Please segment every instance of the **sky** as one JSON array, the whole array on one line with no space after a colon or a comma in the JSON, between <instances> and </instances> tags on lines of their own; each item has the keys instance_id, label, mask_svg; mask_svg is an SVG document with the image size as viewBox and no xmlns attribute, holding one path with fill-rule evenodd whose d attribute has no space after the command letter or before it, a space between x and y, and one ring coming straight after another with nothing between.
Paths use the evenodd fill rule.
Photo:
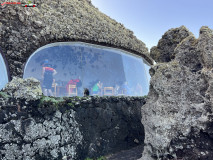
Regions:
<instances>
[{"instance_id":1,"label":"sky","mask_svg":"<svg viewBox=\"0 0 213 160\"><path fill-rule=\"evenodd\" d=\"M122 23L127 28L133 31L135 36L139 39L144 42L149 49L154 46L156 46L158 42L164 33L170 29L179 27L182 25L186 26L195 36L197 39L199 35L199 31L202 26L209 26L209 28L213 29L213 0L92 0L93 5L99 9L102 12L114 19L118 22Z\"/></svg>"}]
</instances>

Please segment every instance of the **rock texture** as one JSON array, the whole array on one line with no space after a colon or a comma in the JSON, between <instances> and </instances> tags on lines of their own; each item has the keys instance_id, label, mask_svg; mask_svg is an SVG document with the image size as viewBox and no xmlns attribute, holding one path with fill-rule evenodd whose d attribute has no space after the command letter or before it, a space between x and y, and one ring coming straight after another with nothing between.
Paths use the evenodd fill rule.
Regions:
<instances>
[{"instance_id":1,"label":"rock texture","mask_svg":"<svg viewBox=\"0 0 213 160\"><path fill-rule=\"evenodd\" d=\"M139 55L145 58L148 62L152 64L152 60L149 56L148 49L146 48L144 43L139 40L134 36L133 32L127 29L121 24L102 13L90 3L90 0L65 0L61 1L51 0L37 0L38 7L34 7L24 8L20 5L4 5L0 12L1 19L0 20L0 43L3 53L5 53L9 65L9 69L12 77L17 76L21 77L23 74L23 68L29 56L37 49L47 44L56 42L79 41L103 45L123 49Z\"/></svg>"},{"instance_id":2,"label":"rock texture","mask_svg":"<svg viewBox=\"0 0 213 160\"><path fill-rule=\"evenodd\" d=\"M159 41L157 46L152 47L150 51L150 55L155 61L156 62L168 62L175 58L175 54L174 50L181 41L190 35L192 35L192 33L188 31L188 30L185 26L181 26L181 27L173 29L168 30L162 37Z\"/></svg>"},{"instance_id":3,"label":"rock texture","mask_svg":"<svg viewBox=\"0 0 213 160\"><path fill-rule=\"evenodd\" d=\"M41 98L42 94L42 90L40 85L40 81L37 80L33 78L23 79L16 77L14 77L12 81L7 84L3 90L5 92L9 95L17 99L25 99L26 101L37 100Z\"/></svg>"},{"instance_id":4,"label":"rock texture","mask_svg":"<svg viewBox=\"0 0 213 160\"><path fill-rule=\"evenodd\" d=\"M168 57L175 56L172 60L167 63L160 63L152 67L150 71L152 76L151 80L150 89L147 102L142 108L142 120L145 130L145 148L144 148L142 160L174 160L178 159L185 160L213 160L213 118L212 114L213 108L213 31L205 26L200 29L200 34L198 40L190 33L188 37L185 36L189 33L183 32L178 32L179 36L174 32L178 29L170 30L166 34L170 37L186 37L178 44L176 44L175 50L172 44L168 50L169 52L164 56ZM160 55L164 55L165 53L163 49L160 54ZM164 62L164 58L160 58L159 61ZM159 57L157 52L155 56ZM171 42L176 40L171 39Z\"/></svg>"},{"instance_id":5,"label":"rock texture","mask_svg":"<svg viewBox=\"0 0 213 160\"><path fill-rule=\"evenodd\" d=\"M144 140L144 133L143 126L140 121L141 117L141 106L145 104L145 99L141 97L70 97L59 98L45 97L40 98L38 97L26 101L26 99L21 97L13 97L17 94L12 94L12 96L4 92L0 92L0 160L7 160L21 159L28 160L46 160L50 159L61 160L69 159L76 160L83 160L87 157L98 157L143 144ZM37 93L34 89L31 91ZM18 93L16 89L14 93Z\"/></svg>"}]
</instances>

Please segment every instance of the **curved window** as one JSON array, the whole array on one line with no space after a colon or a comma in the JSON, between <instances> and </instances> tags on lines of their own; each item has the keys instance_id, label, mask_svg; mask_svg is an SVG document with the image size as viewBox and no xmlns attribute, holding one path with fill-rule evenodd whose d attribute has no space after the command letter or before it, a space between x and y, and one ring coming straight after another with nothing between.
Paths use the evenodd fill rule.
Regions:
<instances>
[{"instance_id":1,"label":"curved window","mask_svg":"<svg viewBox=\"0 0 213 160\"><path fill-rule=\"evenodd\" d=\"M5 84L8 83L8 76L6 66L3 58L0 52L0 76L1 74L0 83L0 91L4 86L5 88Z\"/></svg>"},{"instance_id":2,"label":"curved window","mask_svg":"<svg viewBox=\"0 0 213 160\"><path fill-rule=\"evenodd\" d=\"M149 76L147 72L149 68L148 63L144 61L141 57L133 55L127 52L117 49L101 46L78 42L61 42L59 43L53 43L40 48L33 53L26 63L24 73L24 78L33 77L40 80L44 95L47 95L60 97L61 96L83 96L85 88L88 89L90 95L97 95L101 96L108 95L113 95L142 96L148 94L149 86Z\"/></svg>"}]
</instances>

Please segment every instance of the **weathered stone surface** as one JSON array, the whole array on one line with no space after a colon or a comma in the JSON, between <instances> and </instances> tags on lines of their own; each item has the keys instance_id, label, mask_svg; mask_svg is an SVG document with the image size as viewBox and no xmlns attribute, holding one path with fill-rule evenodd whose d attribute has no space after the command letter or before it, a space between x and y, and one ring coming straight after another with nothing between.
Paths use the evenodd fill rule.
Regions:
<instances>
[{"instance_id":1,"label":"weathered stone surface","mask_svg":"<svg viewBox=\"0 0 213 160\"><path fill-rule=\"evenodd\" d=\"M213 108L213 63L213 31L207 27L202 27L200 31L200 37L197 39L191 35L187 37L177 45L174 51L176 57L168 63L160 63L152 67L151 71L152 75L149 93L147 103L142 108L142 120L145 130L145 148L144 148L142 160L166 160L170 159L199 160L212 160L213 156L213 118L212 114Z\"/></svg>"},{"instance_id":2,"label":"weathered stone surface","mask_svg":"<svg viewBox=\"0 0 213 160\"><path fill-rule=\"evenodd\" d=\"M190 35L192 35L192 33L188 31L188 30L185 26L181 26L181 27L168 30L162 37L159 41L157 46L152 47L150 51L150 56L157 62L168 62L175 58L175 54L174 50L181 41Z\"/></svg>"},{"instance_id":3,"label":"weathered stone surface","mask_svg":"<svg viewBox=\"0 0 213 160\"><path fill-rule=\"evenodd\" d=\"M127 29L121 24L102 13L90 3L86 0L65 0L61 1L45 0L37 0L38 7L34 7L24 8L20 5L6 5L0 12L1 19L0 20L0 45L7 58L11 75L12 76L22 76L24 66L29 56L37 49L47 44L57 42L79 41L103 45L123 49L139 55L145 58L148 62L153 63L149 56L148 49L146 48L144 43L139 40L134 36L133 32Z\"/></svg>"},{"instance_id":4,"label":"weathered stone surface","mask_svg":"<svg viewBox=\"0 0 213 160\"><path fill-rule=\"evenodd\" d=\"M140 121L141 117L141 106L145 104L145 99L142 97L85 97L59 98L43 97L39 100L32 102L27 102L23 99L18 101L6 93L0 92L0 159L3 160L24 159L28 160L44 160L51 159L63 160L61 159L83 160L87 157L97 157L116 152L124 149L128 149L135 146L143 144L144 138L144 132L143 127ZM19 103L19 111L16 104Z\"/></svg>"},{"instance_id":5,"label":"weathered stone surface","mask_svg":"<svg viewBox=\"0 0 213 160\"><path fill-rule=\"evenodd\" d=\"M41 98L42 94L41 86L40 85L40 81L37 80L33 78L23 79L15 77L14 77L12 81L7 84L3 90L5 92L11 96L17 99L25 99L26 101L37 100Z\"/></svg>"}]
</instances>

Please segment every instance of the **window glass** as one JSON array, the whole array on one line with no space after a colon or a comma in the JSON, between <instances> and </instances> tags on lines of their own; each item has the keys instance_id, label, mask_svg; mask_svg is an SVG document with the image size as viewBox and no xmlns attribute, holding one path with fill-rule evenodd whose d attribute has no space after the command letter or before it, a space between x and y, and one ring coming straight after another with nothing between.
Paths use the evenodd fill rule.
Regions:
<instances>
[{"instance_id":1,"label":"window glass","mask_svg":"<svg viewBox=\"0 0 213 160\"><path fill-rule=\"evenodd\" d=\"M131 55L123 55L123 66L125 73L126 79L126 83L128 86L128 95L136 96L140 96L145 95L148 93L148 86L149 86L147 77L144 66L143 61L141 58L137 58Z\"/></svg>"},{"instance_id":2,"label":"window glass","mask_svg":"<svg viewBox=\"0 0 213 160\"><path fill-rule=\"evenodd\" d=\"M124 51L107 47L83 43L77 42L61 42L47 45L42 47L32 54L32 55L28 60L25 66L24 74L24 78L33 77L37 79L41 82L41 86L45 95L61 97L59 96L83 96L84 89L87 88L91 95L108 96L112 95L117 96L117 95L140 96L148 94L149 82L146 66L144 63L142 58L131 54Z\"/></svg>"},{"instance_id":3,"label":"window glass","mask_svg":"<svg viewBox=\"0 0 213 160\"><path fill-rule=\"evenodd\" d=\"M147 61L143 60L145 70L147 77L148 81L150 81L151 77L149 73L150 66L149 65Z\"/></svg>"},{"instance_id":4,"label":"window glass","mask_svg":"<svg viewBox=\"0 0 213 160\"><path fill-rule=\"evenodd\" d=\"M0 52L0 73L1 77L0 82L0 88L1 90L4 86L5 88L5 84L8 83L8 79L7 70L5 65L4 60Z\"/></svg>"}]
</instances>

